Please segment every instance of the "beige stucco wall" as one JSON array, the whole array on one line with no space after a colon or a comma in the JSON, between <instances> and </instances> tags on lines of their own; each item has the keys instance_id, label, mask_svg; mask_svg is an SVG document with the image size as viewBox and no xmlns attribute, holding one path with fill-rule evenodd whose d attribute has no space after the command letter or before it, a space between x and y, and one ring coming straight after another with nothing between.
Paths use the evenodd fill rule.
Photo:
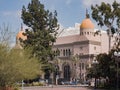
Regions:
<instances>
[{"instance_id":1,"label":"beige stucco wall","mask_svg":"<svg viewBox=\"0 0 120 90\"><path fill-rule=\"evenodd\" d=\"M56 43L54 45L53 50L56 50L57 48L61 51L61 55L57 57L60 57L58 58L62 57L66 57L67 56L63 56L63 50L70 49L72 53L72 56L75 56L76 54L80 56L80 58L78 58L78 60L76 64L76 68L75 69L74 64L71 60L71 58L65 58L61 59L62 62L60 66L62 71L62 76L61 76L63 79L63 65L64 63L68 63L70 65L71 73L71 78L75 76L75 72L76 74L76 78L80 78L80 74L82 75L82 79L85 80L86 71L86 67L91 67L92 61L93 63L94 56L98 55L96 54L104 53L108 53L109 48L109 44L108 37L107 33L103 32L98 34L97 36L94 31L95 30L88 29L86 30L84 32L84 29L81 33L83 34L81 34L66 36L61 37L57 38ZM80 64L84 64L84 69L80 68ZM111 46L113 46L113 42L114 40L112 37L112 41ZM90 33L87 33L88 32Z\"/></svg>"}]
</instances>

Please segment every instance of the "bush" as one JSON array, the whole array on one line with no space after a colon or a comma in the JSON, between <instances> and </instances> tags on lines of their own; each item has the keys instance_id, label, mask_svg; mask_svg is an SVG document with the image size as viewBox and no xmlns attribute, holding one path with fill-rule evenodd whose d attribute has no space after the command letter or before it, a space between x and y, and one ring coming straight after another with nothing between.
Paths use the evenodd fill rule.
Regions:
<instances>
[{"instance_id":1,"label":"bush","mask_svg":"<svg viewBox=\"0 0 120 90\"><path fill-rule=\"evenodd\" d=\"M30 58L30 54L28 52L31 50L25 50L27 51L22 50L18 50L12 49L12 50L5 46L1 45L0 46L0 86L3 87L8 86L12 86L17 82L19 82L25 79L32 79L36 77L36 76L40 74L40 64L37 59L33 58Z\"/></svg>"}]
</instances>

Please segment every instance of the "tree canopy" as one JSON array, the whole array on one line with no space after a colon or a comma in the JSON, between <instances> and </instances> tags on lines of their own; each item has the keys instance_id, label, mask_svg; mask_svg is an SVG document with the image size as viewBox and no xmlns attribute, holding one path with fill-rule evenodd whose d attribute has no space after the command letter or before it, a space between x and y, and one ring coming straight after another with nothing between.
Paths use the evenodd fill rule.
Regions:
<instances>
[{"instance_id":1,"label":"tree canopy","mask_svg":"<svg viewBox=\"0 0 120 90\"><path fill-rule=\"evenodd\" d=\"M56 37L57 32L56 32L59 27L58 23L57 22L57 15L56 11L53 13L48 10L45 10L44 5L38 0L31 0L31 2L29 3L27 8L24 7L26 6L23 6L22 11L22 19L25 25L26 25L32 29L30 30L26 30L25 36L26 34L27 38L25 41L22 42L24 43L23 46L25 48L31 47L32 49L32 55L36 57L40 60L45 63L49 60L47 59L52 59L54 55L53 56L52 48L54 41L55 43Z\"/></svg>"},{"instance_id":2,"label":"tree canopy","mask_svg":"<svg viewBox=\"0 0 120 90\"><path fill-rule=\"evenodd\" d=\"M99 26L103 27L103 26L107 27L107 29L109 37L109 49L111 49L111 44L110 46L111 40L111 38L112 34L117 33L115 32L119 33L118 37L117 35L116 38L116 43L117 41L116 45L117 49L120 44L120 38L119 38L120 32L120 3L118 3L114 0L114 3L113 1L112 5L108 3L102 2L101 5L97 5L97 3L94 7L93 5L91 6L92 12L92 16L95 21L96 21Z\"/></svg>"},{"instance_id":3,"label":"tree canopy","mask_svg":"<svg viewBox=\"0 0 120 90\"><path fill-rule=\"evenodd\" d=\"M31 58L31 53L30 55L31 50L29 49L24 49L26 50L21 49L17 49L14 47L11 48L9 44L11 43L8 43L11 39L12 34L8 26L4 25L4 26L0 28L0 38L1 36L0 41L0 90L2 86L3 87L10 86L18 82L22 82L20 81L27 79L32 79L36 77L36 76L41 74L42 72L41 68L43 64L39 63L37 59L34 57Z\"/></svg>"},{"instance_id":4,"label":"tree canopy","mask_svg":"<svg viewBox=\"0 0 120 90\"><path fill-rule=\"evenodd\" d=\"M32 79L36 77L41 74L40 64L38 63L37 59L33 58L30 58L30 54L27 54L29 53L27 52L31 50L21 50L12 49L12 50L7 47L0 44L0 86L12 85L16 83L17 82L21 82L21 80L30 79Z\"/></svg>"},{"instance_id":5,"label":"tree canopy","mask_svg":"<svg viewBox=\"0 0 120 90\"><path fill-rule=\"evenodd\" d=\"M107 4L104 2L101 3L101 5L97 5L97 3L94 7L93 5L91 6L92 12L92 16L94 20L99 24L97 25L104 26L105 26L111 29L112 30L114 30L120 28L120 3L117 3L115 0L111 6L108 2ZM115 28L116 27L118 28Z\"/></svg>"},{"instance_id":6,"label":"tree canopy","mask_svg":"<svg viewBox=\"0 0 120 90\"><path fill-rule=\"evenodd\" d=\"M98 62L98 64L96 66L92 65L92 67L88 69L88 74L86 75L90 78L96 78L94 77L99 78L103 78L108 79L109 82L106 82L106 85L110 85L108 86L113 87L116 85L116 81L117 77L116 76L117 70L116 69L117 67L115 59L114 54L113 54L115 50L112 50L109 54L103 53L104 54L99 54L96 58L96 59ZM120 69L118 70L119 72L120 74Z\"/></svg>"}]
</instances>

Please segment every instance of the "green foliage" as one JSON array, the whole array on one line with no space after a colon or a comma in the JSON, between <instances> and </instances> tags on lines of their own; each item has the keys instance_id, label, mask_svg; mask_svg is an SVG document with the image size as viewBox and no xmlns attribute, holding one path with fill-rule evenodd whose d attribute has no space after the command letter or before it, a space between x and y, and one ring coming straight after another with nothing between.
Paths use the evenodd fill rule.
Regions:
<instances>
[{"instance_id":1,"label":"green foliage","mask_svg":"<svg viewBox=\"0 0 120 90\"><path fill-rule=\"evenodd\" d=\"M91 6L92 12L92 16L95 21L96 21L99 26L103 27L103 26L107 27L108 34L110 37L115 33L119 34L116 36L116 41L115 46L116 48L120 48L120 36L119 38L120 32L120 3L117 3L115 0L112 4L112 5L108 3L102 2L101 5L97 5L97 3L94 7L93 5Z\"/></svg>"},{"instance_id":2,"label":"green foliage","mask_svg":"<svg viewBox=\"0 0 120 90\"><path fill-rule=\"evenodd\" d=\"M101 74L101 70L100 69L99 64L92 64L92 67L87 69L87 77L90 78L99 78Z\"/></svg>"},{"instance_id":3,"label":"green foliage","mask_svg":"<svg viewBox=\"0 0 120 90\"><path fill-rule=\"evenodd\" d=\"M54 13L53 13L48 10L46 10L44 9L44 5L39 2L41 1L37 0L31 0L31 3L29 3L27 8L24 7L26 6L23 6L22 11L22 19L25 25L26 24L29 28L30 26L31 30L26 30L26 31L25 35L27 36L27 40L23 41L24 44L23 45L24 48L29 47L33 48L32 49L32 55L33 55L43 62L45 63L49 60L47 59L52 59L54 55L53 56L52 48L54 41L55 43L56 38L56 34L57 34L56 30L57 30L59 26L58 25L56 16L57 16L56 10Z\"/></svg>"},{"instance_id":4,"label":"green foliage","mask_svg":"<svg viewBox=\"0 0 120 90\"><path fill-rule=\"evenodd\" d=\"M27 51L21 50L17 50L13 49L11 50L7 47L0 44L0 86L4 87L5 86L9 86L15 84L17 82L21 82L21 80L28 79L32 79L34 78L42 72L40 72L41 68L40 70L40 65L36 59L34 58L30 58L29 51L31 50L25 50Z\"/></svg>"},{"instance_id":5,"label":"green foliage","mask_svg":"<svg viewBox=\"0 0 120 90\"><path fill-rule=\"evenodd\" d=\"M119 37L120 33L120 3L117 3L115 0L112 4L112 5L108 3L102 2L101 5L99 5L91 6L92 12L92 16L95 21L96 21L99 26L103 27L103 26L107 27L108 31L109 30L108 34L109 36L109 40L111 36L111 34L115 34L114 33L116 34L115 43L115 47L118 52L120 49L120 35ZM116 76L116 66L115 59L113 57L113 53L114 49L113 51L109 52L109 54L101 54L97 56L97 59L99 63L98 67L100 68L96 71L98 72L99 70L100 74L100 77L104 77L104 78L108 77L111 82L111 84L115 84ZM89 69L89 71L91 75L93 71L94 72L93 70L90 71Z\"/></svg>"},{"instance_id":6,"label":"green foliage","mask_svg":"<svg viewBox=\"0 0 120 90\"><path fill-rule=\"evenodd\" d=\"M91 6L92 11L92 15L93 19L95 19L98 24L98 25L102 26L106 26L111 29L115 29L115 26L113 25L117 24L118 26L119 27L120 27L119 23L120 25L120 6L119 8L120 4L115 1L114 1L112 5L111 6L108 2L107 4L104 2L102 2L100 6L96 5L97 6Z\"/></svg>"},{"instance_id":7,"label":"green foliage","mask_svg":"<svg viewBox=\"0 0 120 90\"><path fill-rule=\"evenodd\" d=\"M116 73L117 71L116 70L117 66L116 65L115 58L113 54L115 50L113 50L108 54L103 53L105 54L99 54L96 58L96 59L98 62L98 64L96 65L92 65L92 67L88 69L88 75L86 75L90 78L96 77L97 78L101 78L101 77L109 80L110 81L106 83L108 86L108 83L110 87L111 85L111 87L116 85L116 78L117 80ZM119 72L120 74L120 71Z\"/></svg>"}]
</instances>

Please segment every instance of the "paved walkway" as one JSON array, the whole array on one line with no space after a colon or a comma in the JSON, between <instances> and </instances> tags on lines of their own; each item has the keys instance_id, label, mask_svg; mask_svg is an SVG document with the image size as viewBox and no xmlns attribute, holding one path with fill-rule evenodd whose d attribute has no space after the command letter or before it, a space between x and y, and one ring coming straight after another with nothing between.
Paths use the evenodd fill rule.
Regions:
<instances>
[{"instance_id":1,"label":"paved walkway","mask_svg":"<svg viewBox=\"0 0 120 90\"><path fill-rule=\"evenodd\" d=\"M53 86L45 87L41 87L37 86L39 87L24 87L23 90L95 90L93 89L88 89L87 87L81 86L55 86L51 87Z\"/></svg>"}]
</instances>

